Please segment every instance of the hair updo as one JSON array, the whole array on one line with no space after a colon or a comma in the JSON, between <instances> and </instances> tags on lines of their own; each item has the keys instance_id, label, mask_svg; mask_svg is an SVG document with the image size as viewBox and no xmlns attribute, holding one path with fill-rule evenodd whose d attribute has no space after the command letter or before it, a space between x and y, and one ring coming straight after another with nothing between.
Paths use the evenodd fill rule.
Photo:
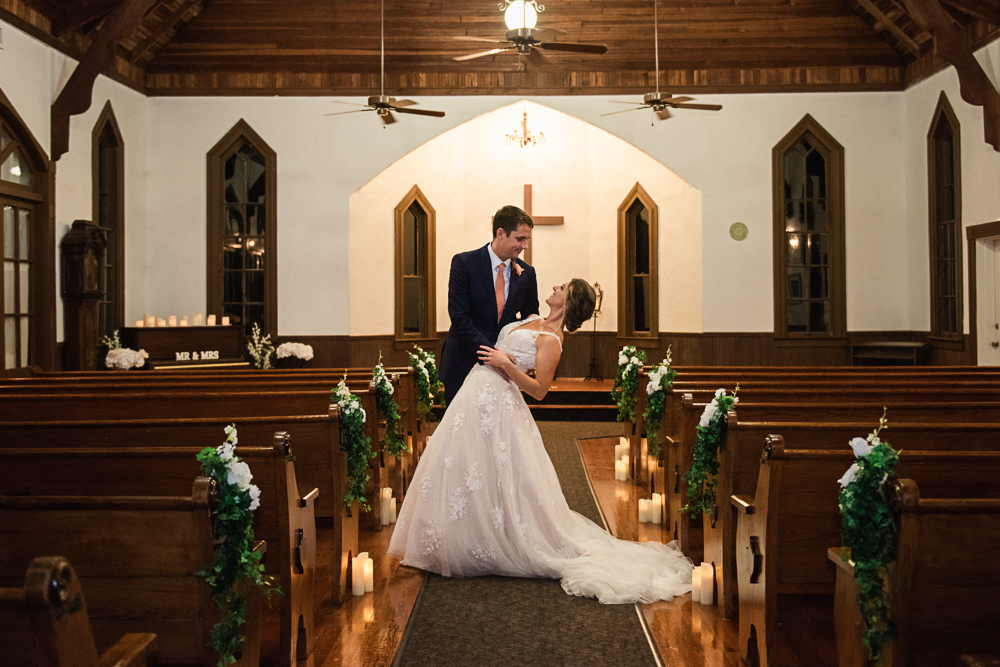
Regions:
<instances>
[{"instance_id":1,"label":"hair updo","mask_svg":"<svg viewBox=\"0 0 1000 667\"><path fill-rule=\"evenodd\" d=\"M573 278L566 287L566 300L564 326L567 332L574 332L586 321L592 317L596 303L596 293L593 287L583 280L578 278Z\"/></svg>"}]
</instances>

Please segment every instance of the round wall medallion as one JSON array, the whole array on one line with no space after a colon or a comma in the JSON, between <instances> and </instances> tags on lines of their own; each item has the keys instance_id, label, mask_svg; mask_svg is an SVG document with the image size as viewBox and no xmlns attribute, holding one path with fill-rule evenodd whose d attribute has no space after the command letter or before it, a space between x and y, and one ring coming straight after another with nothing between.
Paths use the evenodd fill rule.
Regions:
<instances>
[{"instance_id":1,"label":"round wall medallion","mask_svg":"<svg viewBox=\"0 0 1000 667\"><path fill-rule=\"evenodd\" d=\"M741 241L747 237L748 233L748 228L743 222L734 222L729 229L729 233L732 238L737 241Z\"/></svg>"}]
</instances>

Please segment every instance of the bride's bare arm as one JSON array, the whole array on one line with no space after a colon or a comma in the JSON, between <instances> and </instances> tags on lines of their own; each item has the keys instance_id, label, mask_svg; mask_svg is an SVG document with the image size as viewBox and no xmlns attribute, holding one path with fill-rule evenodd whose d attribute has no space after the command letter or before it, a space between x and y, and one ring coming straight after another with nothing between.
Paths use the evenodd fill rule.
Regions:
<instances>
[{"instance_id":1,"label":"bride's bare arm","mask_svg":"<svg viewBox=\"0 0 1000 667\"><path fill-rule=\"evenodd\" d=\"M508 354L486 346L481 346L479 353L480 361L487 365L504 371L510 379L523 391L537 400L542 400L547 393L553 381L554 373L560 358L561 352L558 340L550 336L539 336L536 345L536 357L535 378L531 377L517 368Z\"/></svg>"}]
</instances>

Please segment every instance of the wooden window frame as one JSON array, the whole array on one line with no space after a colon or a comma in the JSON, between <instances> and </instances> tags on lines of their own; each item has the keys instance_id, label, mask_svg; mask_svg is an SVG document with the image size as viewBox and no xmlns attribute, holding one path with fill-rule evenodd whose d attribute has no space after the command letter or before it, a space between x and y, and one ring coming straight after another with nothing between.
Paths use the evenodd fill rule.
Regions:
<instances>
[{"instance_id":1,"label":"wooden window frame","mask_svg":"<svg viewBox=\"0 0 1000 667\"><path fill-rule=\"evenodd\" d=\"M961 146L960 123L946 96L942 90L930 124L927 135L928 214L931 329L928 339L934 347L960 350L964 348L964 314L963 255L964 245L962 235ZM938 262L939 222L937 218L937 180L935 135L941 123L947 123L952 133L952 156L954 172L954 227L956 318L956 332L942 332L938 308L940 277Z\"/></svg>"},{"instance_id":2,"label":"wooden window frame","mask_svg":"<svg viewBox=\"0 0 1000 667\"><path fill-rule=\"evenodd\" d=\"M638 181L629 192L620 205L617 212L618 238L618 321L617 342L621 345L631 345L643 348L659 348L658 301L658 206ZM631 325L634 320L634 313L630 295L628 269L629 238L627 214L628 210L637 199L649 210L650 280L649 333L638 333L633 331Z\"/></svg>"},{"instance_id":3,"label":"wooden window frame","mask_svg":"<svg viewBox=\"0 0 1000 667\"><path fill-rule=\"evenodd\" d=\"M394 242L395 254L394 261L395 349L409 349L415 344L425 347L435 348L438 341L436 318L436 211L416 183L394 208ZM427 279L424 286L424 301L426 305L422 319L420 333L404 333L403 288L404 277L403 256L403 234L404 214L415 201L426 211L427 219L424 265L427 271Z\"/></svg>"},{"instance_id":4,"label":"wooden window frame","mask_svg":"<svg viewBox=\"0 0 1000 667\"><path fill-rule=\"evenodd\" d=\"M48 370L57 370L56 347L56 253L54 207L55 183L55 167L1 88L0 90L0 119L11 131L21 147L35 177L33 186L26 186L0 181L0 198L29 203L35 207L34 225L31 242L32 264L34 268L29 293L30 312L32 316L29 353L32 365ZM4 334L0 330L0 345ZM5 372L0 364L0 374Z\"/></svg>"},{"instance_id":5,"label":"wooden window frame","mask_svg":"<svg viewBox=\"0 0 1000 667\"><path fill-rule=\"evenodd\" d=\"M276 194L277 154L250 126L244 119L240 119L207 154L207 293L206 304L208 312L223 315L223 275L224 263L222 241L225 161L244 142L250 143L265 159L265 222L264 321L261 326L263 333L278 336L277 277L277 207Z\"/></svg>"},{"instance_id":6,"label":"wooden window frame","mask_svg":"<svg viewBox=\"0 0 1000 667\"><path fill-rule=\"evenodd\" d=\"M846 345L846 301L845 197L844 147L810 115L806 114L772 149L773 266L774 280L774 306L775 340L782 345ZM830 328L829 333L789 332L787 326L787 269L785 247L784 155L807 135L827 161L827 217L829 250Z\"/></svg>"},{"instance_id":7,"label":"wooden window frame","mask_svg":"<svg viewBox=\"0 0 1000 667\"><path fill-rule=\"evenodd\" d=\"M116 216L114 234L114 247L106 247L105 253L113 253L115 272L115 283L113 287L115 302L111 330L117 329L125 325L125 246L124 242L125 230L124 197L124 141L110 100L108 100L92 131L92 222L100 228L99 202L100 196L100 142L106 128L110 127L117 143L116 150L117 173L114 175L116 192Z\"/></svg>"}]
</instances>

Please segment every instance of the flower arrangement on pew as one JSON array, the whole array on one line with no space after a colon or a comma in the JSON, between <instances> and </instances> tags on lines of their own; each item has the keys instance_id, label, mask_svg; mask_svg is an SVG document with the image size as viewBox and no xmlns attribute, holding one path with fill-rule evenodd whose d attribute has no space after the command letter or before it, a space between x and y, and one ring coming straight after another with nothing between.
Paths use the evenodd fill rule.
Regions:
<instances>
[{"instance_id":1,"label":"flower arrangement on pew","mask_svg":"<svg viewBox=\"0 0 1000 667\"><path fill-rule=\"evenodd\" d=\"M866 438L854 438L850 443L857 459L839 481L841 487L839 503L842 520L842 560L853 560L855 577L859 591L857 600L865 625L863 643L869 650L870 658L880 665L885 662L885 649L898 633L890 613L890 592L887 585L887 567L895 558L895 521L883 489L886 479L894 474L900 454L879 437L880 431L887 426L885 408L879 426Z\"/></svg>"},{"instance_id":2,"label":"flower arrangement on pew","mask_svg":"<svg viewBox=\"0 0 1000 667\"><path fill-rule=\"evenodd\" d=\"M136 351L122 346L119 337L119 331L116 329L111 337L106 336L102 338L101 342L108 346L108 352L105 359L105 365L109 368L117 370L128 370L132 368L138 368L143 367L148 356L144 349Z\"/></svg>"},{"instance_id":3,"label":"flower arrangement on pew","mask_svg":"<svg viewBox=\"0 0 1000 667\"><path fill-rule=\"evenodd\" d=\"M311 345L292 342L286 342L279 345L275 352L276 363L279 361L284 360L286 364L290 362L301 364L302 362L311 360L314 356L313 349Z\"/></svg>"},{"instance_id":4,"label":"flower arrangement on pew","mask_svg":"<svg viewBox=\"0 0 1000 667\"><path fill-rule=\"evenodd\" d=\"M399 430L400 416L397 403L393 396L394 388L384 369L381 359L379 363L373 370L373 377L376 387L376 400L379 416L386 420L385 450L392 456L401 457L407 450L405 441Z\"/></svg>"},{"instance_id":5,"label":"flower arrangement on pew","mask_svg":"<svg viewBox=\"0 0 1000 667\"><path fill-rule=\"evenodd\" d=\"M665 357L659 366L649 373L649 381L647 385L647 407L643 414L643 418L646 428L646 434L649 454L655 458L659 458L661 449L658 435L658 431L665 418L666 392L672 385L677 373L670 365L672 360L669 346Z\"/></svg>"},{"instance_id":6,"label":"flower arrangement on pew","mask_svg":"<svg viewBox=\"0 0 1000 667\"><path fill-rule=\"evenodd\" d=\"M723 388L717 390L713 399L706 407L696 428L697 439L693 449L691 469L682 477L688 487L688 501L681 511L691 514L703 513L712 514L715 503L715 491L716 477L719 471L718 451L722 439L726 413L739 402L737 395L739 388L738 383L730 396Z\"/></svg>"},{"instance_id":7,"label":"flower arrangement on pew","mask_svg":"<svg viewBox=\"0 0 1000 667\"><path fill-rule=\"evenodd\" d=\"M347 466L348 486L343 500L347 505L356 502L366 511L372 508L366 504L365 486L369 478L367 471L369 461L377 455L372 451L370 438L365 434L364 427L366 416L365 410L361 407L360 400L356 395L352 394L346 384L346 372L345 379L340 381L331 398L332 402L337 403L341 410L340 441L341 448L347 454Z\"/></svg>"},{"instance_id":8,"label":"flower arrangement on pew","mask_svg":"<svg viewBox=\"0 0 1000 667\"><path fill-rule=\"evenodd\" d=\"M249 353L253 359L255 367L262 370L271 368L271 358L274 352L274 348L271 339L270 334L262 337L260 328L258 324L254 322L251 339L247 344L247 348Z\"/></svg>"},{"instance_id":9,"label":"flower arrangement on pew","mask_svg":"<svg viewBox=\"0 0 1000 667\"><path fill-rule=\"evenodd\" d=\"M269 596L273 592L281 593L280 587L273 586L271 577L264 576L264 566L258 562L262 554L254 551L253 513L260 505L260 492L257 486L250 483L253 477L248 465L233 453L239 438L234 424L225 428L227 440L219 448L207 447L197 455L203 475L214 478L218 482L219 494L218 504L211 514L213 535L218 543L213 560L198 573L211 588L222 619L211 631L210 646L220 654L218 666L223 667L236 661L236 655L242 647L245 639L238 629L245 621L247 606L243 592L246 586L255 586Z\"/></svg>"},{"instance_id":10,"label":"flower arrangement on pew","mask_svg":"<svg viewBox=\"0 0 1000 667\"><path fill-rule=\"evenodd\" d=\"M425 423L438 421L432 409L436 401L442 408L447 406L444 397L444 386L439 377L433 353L425 352L421 347L414 345L415 350L408 353L410 363L416 372L415 385L416 383L418 416L421 422Z\"/></svg>"},{"instance_id":11,"label":"flower arrangement on pew","mask_svg":"<svg viewBox=\"0 0 1000 667\"><path fill-rule=\"evenodd\" d=\"M635 421L638 399L639 371L646 361L645 352L637 350L634 346L626 346L619 352L617 373L611 394L618 408L617 421Z\"/></svg>"}]
</instances>

